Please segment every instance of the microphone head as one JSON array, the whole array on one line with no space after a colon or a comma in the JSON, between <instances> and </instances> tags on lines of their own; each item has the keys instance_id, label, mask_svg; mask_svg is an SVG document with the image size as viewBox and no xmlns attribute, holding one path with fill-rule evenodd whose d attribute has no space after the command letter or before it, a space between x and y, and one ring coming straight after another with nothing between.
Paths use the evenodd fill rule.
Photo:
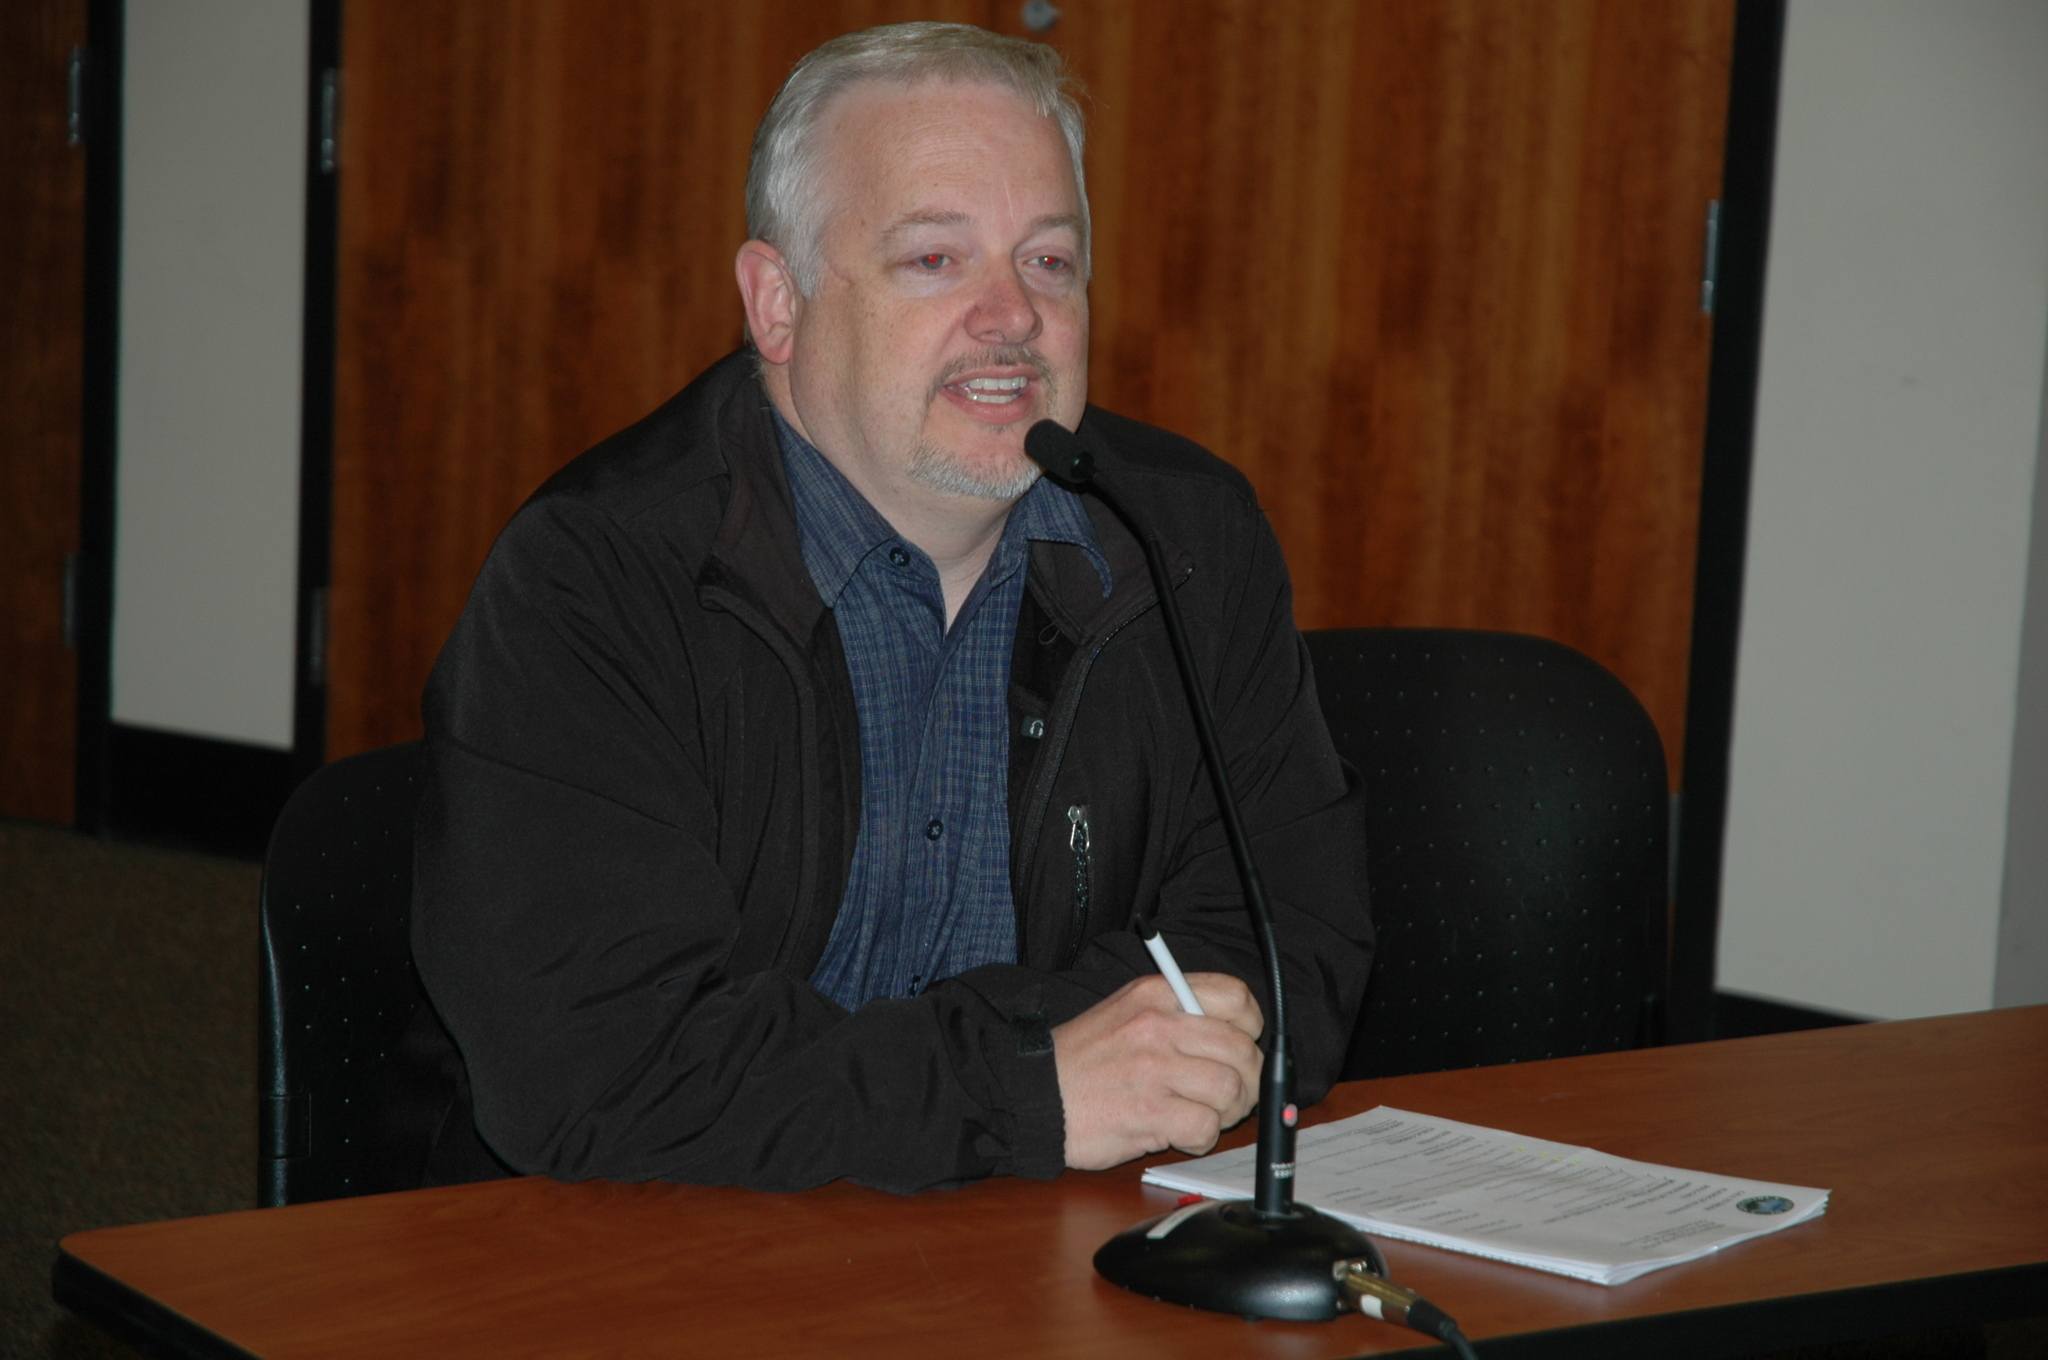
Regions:
<instances>
[{"instance_id":1,"label":"microphone head","mask_svg":"<svg viewBox=\"0 0 2048 1360\"><path fill-rule=\"evenodd\" d=\"M1085 485L1092 480L1094 471L1093 458L1073 433L1051 419L1041 419L1028 430L1025 439L1025 450L1030 458L1057 482L1072 487Z\"/></svg>"}]
</instances>

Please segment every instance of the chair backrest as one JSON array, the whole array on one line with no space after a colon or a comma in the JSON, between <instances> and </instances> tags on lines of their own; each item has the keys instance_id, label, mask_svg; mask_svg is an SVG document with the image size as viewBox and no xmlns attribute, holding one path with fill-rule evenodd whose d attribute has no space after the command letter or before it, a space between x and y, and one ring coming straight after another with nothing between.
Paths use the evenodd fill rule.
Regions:
<instances>
[{"instance_id":1,"label":"chair backrest","mask_svg":"<svg viewBox=\"0 0 2048 1360\"><path fill-rule=\"evenodd\" d=\"M399 1051L416 1013L426 1002L412 962L409 940L413 831L421 758L418 742L344 758L315 772L292 795L273 830L263 872L260 938L261 968L259 1202L267 1206L417 1186L433 1139L440 1074L410 1070Z\"/></svg>"},{"instance_id":2,"label":"chair backrest","mask_svg":"<svg viewBox=\"0 0 2048 1360\"><path fill-rule=\"evenodd\" d=\"M1592 660L1560 643L1525 635L1442 629L1350 629L1306 632L1321 702L1337 748L1363 775L1368 803L1367 873L1378 940L1372 976L1345 1070L1346 1078L1392 1075L1619 1049L1655 1041L1665 983L1669 901L1667 768L1655 725L1624 684Z\"/></svg>"}]
</instances>

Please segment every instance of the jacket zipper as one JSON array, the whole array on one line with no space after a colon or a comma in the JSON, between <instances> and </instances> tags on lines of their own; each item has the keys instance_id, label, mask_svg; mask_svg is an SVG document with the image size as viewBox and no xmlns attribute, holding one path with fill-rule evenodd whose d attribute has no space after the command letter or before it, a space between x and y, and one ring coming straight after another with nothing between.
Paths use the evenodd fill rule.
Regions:
<instances>
[{"instance_id":1,"label":"jacket zipper","mask_svg":"<svg viewBox=\"0 0 2048 1360\"><path fill-rule=\"evenodd\" d=\"M1080 939L1088 917L1091 882L1090 861L1092 835L1086 804L1070 805L1066 814L1070 825L1069 846L1073 862L1072 917L1072 934L1075 939Z\"/></svg>"},{"instance_id":2,"label":"jacket zipper","mask_svg":"<svg viewBox=\"0 0 2048 1360\"><path fill-rule=\"evenodd\" d=\"M1046 752L1039 778L1040 787L1034 794L1024 830L1014 848L1030 854L1029 877L1018 913L1018 954L1021 961L1026 955L1026 923L1030 904L1037 900L1039 880L1044 871L1043 860L1035 852L1044 815L1050 810L1052 786L1063 763L1065 746L1087 677L1103 651L1124 629L1159 605L1156 593L1148 596L1108 628L1074 663L1078 670L1063 684L1050 723L1054 746ZM1055 966L1055 971L1071 967L1084 942L1078 929ZM1191 565L1171 585L1176 590L1194 572Z\"/></svg>"}]
</instances>

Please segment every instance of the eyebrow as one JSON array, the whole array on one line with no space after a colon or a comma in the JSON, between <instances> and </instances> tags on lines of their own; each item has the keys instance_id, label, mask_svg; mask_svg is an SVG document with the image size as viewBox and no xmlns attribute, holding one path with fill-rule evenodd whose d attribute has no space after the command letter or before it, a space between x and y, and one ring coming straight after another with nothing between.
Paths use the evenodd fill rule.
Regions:
<instances>
[{"instance_id":1,"label":"eyebrow","mask_svg":"<svg viewBox=\"0 0 2048 1360\"><path fill-rule=\"evenodd\" d=\"M1033 220L1029 225L1028 235L1035 235L1049 230L1064 229L1071 231L1078 237L1082 234L1083 224L1079 214L1069 213L1045 215Z\"/></svg>"},{"instance_id":2,"label":"eyebrow","mask_svg":"<svg viewBox=\"0 0 2048 1360\"><path fill-rule=\"evenodd\" d=\"M920 227L965 225L970 219L966 213L954 210L924 210L910 213L896 220L880 234L885 242L892 241Z\"/></svg>"},{"instance_id":3,"label":"eyebrow","mask_svg":"<svg viewBox=\"0 0 2048 1360\"><path fill-rule=\"evenodd\" d=\"M892 242L920 227L965 225L971 222L969 214L956 210L933 209L910 212L892 223L880 234L883 242ZM1041 215L1027 225L1026 237L1050 230L1067 229L1079 236L1082 228L1080 215L1071 213Z\"/></svg>"}]
</instances>

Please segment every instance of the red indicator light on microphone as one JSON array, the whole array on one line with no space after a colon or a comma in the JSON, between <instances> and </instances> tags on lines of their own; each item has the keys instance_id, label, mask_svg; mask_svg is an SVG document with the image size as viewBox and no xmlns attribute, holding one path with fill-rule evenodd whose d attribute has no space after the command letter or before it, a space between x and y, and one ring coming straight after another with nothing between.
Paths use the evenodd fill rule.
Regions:
<instances>
[{"instance_id":1,"label":"red indicator light on microphone","mask_svg":"<svg viewBox=\"0 0 2048 1360\"><path fill-rule=\"evenodd\" d=\"M1298 1121L1298 1109L1295 1104L1289 1103L1282 1108L1282 1121L1289 1128L1295 1127Z\"/></svg>"}]
</instances>

